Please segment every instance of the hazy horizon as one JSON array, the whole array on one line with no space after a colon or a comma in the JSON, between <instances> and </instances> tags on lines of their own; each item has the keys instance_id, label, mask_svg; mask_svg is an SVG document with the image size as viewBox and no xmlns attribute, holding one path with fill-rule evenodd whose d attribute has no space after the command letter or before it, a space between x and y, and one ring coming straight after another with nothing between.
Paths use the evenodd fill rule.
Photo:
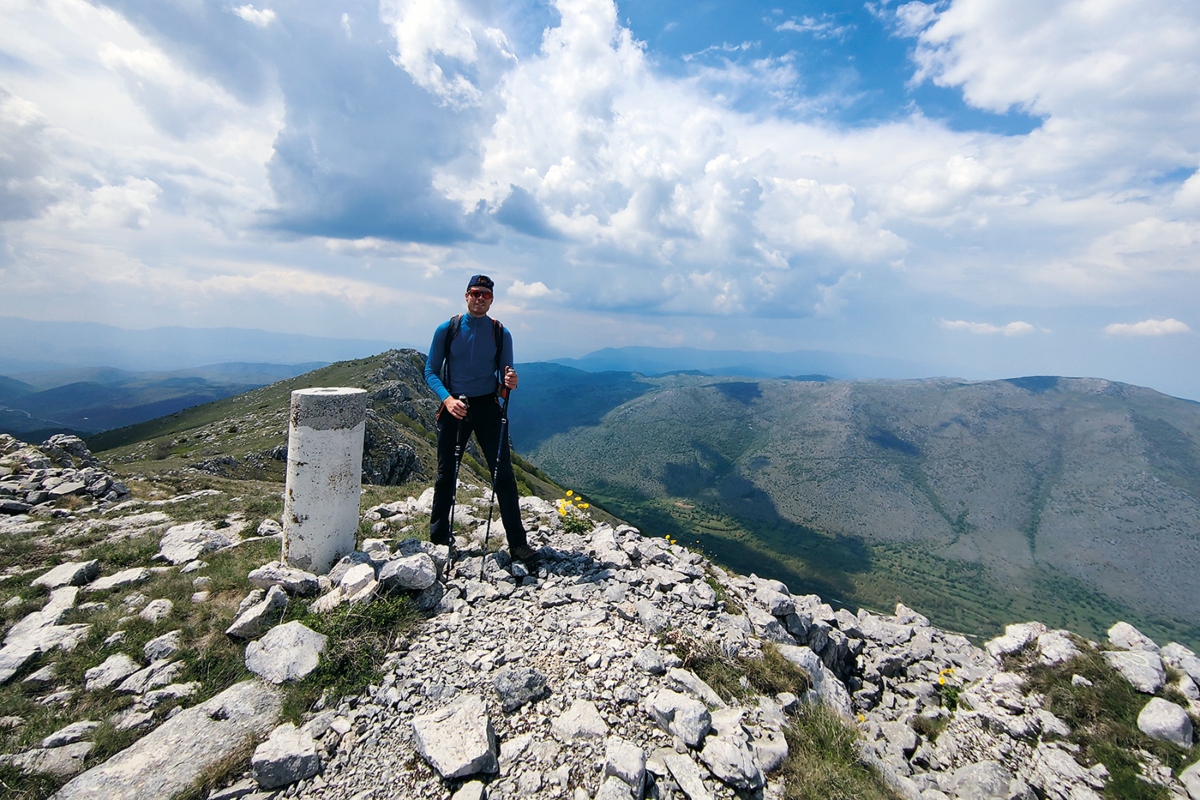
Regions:
<instances>
[{"instance_id":1,"label":"hazy horizon","mask_svg":"<svg viewBox=\"0 0 1200 800\"><path fill-rule=\"evenodd\" d=\"M425 353L424 344L296 335L245 328L189 328L177 326L145 329L128 329L94 323L72 323L50 326L63 336L64 344L74 340L77 328L90 331L95 341L92 349L71 348L72 361L21 362L10 355L26 345L11 333L21 324L46 325L20 318L0 316L0 375L16 378L36 373L107 367L134 372L183 372L216 365L237 363L282 365L340 361L371 356L391 348L412 348ZM676 370L698 369L716 375L744 374L747 378L818 373L845 380L866 379L929 379L1000 380L1029 376L1036 373L971 376L922 370L911 361L873 357L858 353L824 350L752 351L723 348L660 348L629 346L619 348L603 347L584 353L539 359L518 359L518 363L558 363L588 371L619 370L659 374ZM178 351L164 352L173 342L164 332L183 336L195 346L190 359ZM123 335L131 335L124 350L113 351L110 359L98 354ZM1200 403L1200 389L1192 397L1147 384L1150 389ZM1063 374L1058 377L1090 377L1144 385L1107 375ZM726 368L741 365L752 366L744 373L729 373ZM218 341L205 347L203 333L211 332ZM64 349L54 345L49 350L63 355ZM771 360L794 355L775 366ZM146 350L135 344L142 335ZM252 341L260 336L268 340L257 345ZM729 354L729 359L714 358L718 354ZM79 355L92 352L92 358ZM322 357L309 357L316 351Z\"/></svg>"}]
</instances>

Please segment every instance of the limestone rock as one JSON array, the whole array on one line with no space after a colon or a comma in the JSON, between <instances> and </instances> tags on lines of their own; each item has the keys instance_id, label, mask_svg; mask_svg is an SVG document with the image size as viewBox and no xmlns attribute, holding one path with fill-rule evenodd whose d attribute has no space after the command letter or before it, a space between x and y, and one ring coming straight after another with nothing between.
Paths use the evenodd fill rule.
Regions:
<instances>
[{"instance_id":1,"label":"limestone rock","mask_svg":"<svg viewBox=\"0 0 1200 800\"><path fill-rule=\"evenodd\" d=\"M617 736L610 736L606 741L604 775L618 778L635 797L640 798L645 780L646 766L645 753L640 747Z\"/></svg>"},{"instance_id":2,"label":"limestone rock","mask_svg":"<svg viewBox=\"0 0 1200 800\"><path fill-rule=\"evenodd\" d=\"M672 776L690 800L715 800L713 795L703 783L703 775L698 767L691 757L665 749L656 752L656 757L662 760Z\"/></svg>"},{"instance_id":3,"label":"limestone rock","mask_svg":"<svg viewBox=\"0 0 1200 800\"><path fill-rule=\"evenodd\" d=\"M369 563L352 565L342 576L338 584L346 596L350 597L374 583L376 579L375 568Z\"/></svg>"},{"instance_id":4,"label":"limestone rock","mask_svg":"<svg viewBox=\"0 0 1200 800\"><path fill-rule=\"evenodd\" d=\"M437 581L437 568L432 558L426 552L412 555L388 561L380 570L379 581L384 588L391 591L400 590L410 590L421 591L427 589Z\"/></svg>"},{"instance_id":5,"label":"limestone rock","mask_svg":"<svg viewBox=\"0 0 1200 800\"><path fill-rule=\"evenodd\" d=\"M1150 700L1140 713L1137 720L1138 727L1144 733L1152 738L1170 742L1186 749L1192 746L1193 726L1185 710L1174 703L1155 697Z\"/></svg>"},{"instance_id":6,"label":"limestone rock","mask_svg":"<svg viewBox=\"0 0 1200 800\"><path fill-rule=\"evenodd\" d=\"M100 726L101 722L84 720L70 724L47 736L41 741L40 746L47 749L59 747L77 742L88 736Z\"/></svg>"},{"instance_id":7,"label":"limestone rock","mask_svg":"<svg viewBox=\"0 0 1200 800\"><path fill-rule=\"evenodd\" d=\"M259 589L268 590L273 586L278 586L290 595L305 597L316 596L320 590L317 576L312 573L285 565L275 560L250 572L247 577L251 585Z\"/></svg>"},{"instance_id":8,"label":"limestone rock","mask_svg":"<svg viewBox=\"0 0 1200 800\"><path fill-rule=\"evenodd\" d=\"M84 587L85 592L99 592L127 586L143 582L151 577L152 573L147 567L132 567L112 575L97 579Z\"/></svg>"},{"instance_id":9,"label":"limestone rock","mask_svg":"<svg viewBox=\"0 0 1200 800\"><path fill-rule=\"evenodd\" d=\"M22 687L30 691L37 692L43 691L49 688L54 683L57 678L57 664L51 663L36 671L21 681Z\"/></svg>"},{"instance_id":10,"label":"limestone rock","mask_svg":"<svg viewBox=\"0 0 1200 800\"><path fill-rule=\"evenodd\" d=\"M160 542L160 550L156 557L176 565L184 564L197 559L203 554L232 546L238 541L202 520L170 527Z\"/></svg>"},{"instance_id":11,"label":"limestone rock","mask_svg":"<svg viewBox=\"0 0 1200 800\"><path fill-rule=\"evenodd\" d=\"M637 616L646 627L653 633L657 633L667 628L670 623L670 617L654 604L648 601L641 601L635 604Z\"/></svg>"},{"instance_id":12,"label":"limestone rock","mask_svg":"<svg viewBox=\"0 0 1200 800\"><path fill-rule=\"evenodd\" d=\"M822 703L846 719L852 719L852 706L849 694L845 687L812 650L806 647L796 647L785 645L778 645L779 652L789 661L805 670L813 681L813 687L809 692Z\"/></svg>"},{"instance_id":13,"label":"limestone rock","mask_svg":"<svg viewBox=\"0 0 1200 800\"><path fill-rule=\"evenodd\" d=\"M288 602L287 593L277 585L271 585L262 601L247 609L240 614L225 632L230 637L246 640L257 638L280 617Z\"/></svg>"},{"instance_id":14,"label":"limestone rock","mask_svg":"<svg viewBox=\"0 0 1200 800\"><path fill-rule=\"evenodd\" d=\"M784 617L795 612L795 604L791 597L786 591L786 586L782 592L773 586L760 586L753 597L755 601L773 616Z\"/></svg>"},{"instance_id":15,"label":"limestone rock","mask_svg":"<svg viewBox=\"0 0 1200 800\"><path fill-rule=\"evenodd\" d=\"M634 658L633 665L653 675L660 675L665 673L666 669L661 654L655 646L653 644L645 646Z\"/></svg>"},{"instance_id":16,"label":"limestone rock","mask_svg":"<svg viewBox=\"0 0 1200 800\"><path fill-rule=\"evenodd\" d=\"M727 705L710 686L689 670L674 668L666 673L665 683L674 690L685 692L702 701L711 709L724 709Z\"/></svg>"},{"instance_id":17,"label":"limestone rock","mask_svg":"<svg viewBox=\"0 0 1200 800\"><path fill-rule=\"evenodd\" d=\"M128 677L118 685L116 691L123 694L142 694L149 690L170 684L182 673L185 667L183 663L178 661L172 662L165 658L154 662Z\"/></svg>"},{"instance_id":18,"label":"limestone rock","mask_svg":"<svg viewBox=\"0 0 1200 800\"><path fill-rule=\"evenodd\" d=\"M946 786L952 791L952 797L964 800L1014 800L1014 794L1009 790L1014 779L1005 768L995 761L984 761L967 765L955 771L946 782Z\"/></svg>"},{"instance_id":19,"label":"limestone rock","mask_svg":"<svg viewBox=\"0 0 1200 800\"><path fill-rule=\"evenodd\" d=\"M273 629L257 641L250 642L246 647L245 662L247 669L275 684L301 679L318 667L320 654L326 649L328 637L311 630L298 621L291 621Z\"/></svg>"},{"instance_id":20,"label":"limestone rock","mask_svg":"<svg viewBox=\"0 0 1200 800\"><path fill-rule=\"evenodd\" d=\"M99 572L98 561L94 559L84 562L70 562L62 564L33 580L30 585L35 587L42 586L53 589L65 586L81 586L96 578Z\"/></svg>"},{"instance_id":21,"label":"limestone rock","mask_svg":"<svg viewBox=\"0 0 1200 800\"><path fill-rule=\"evenodd\" d=\"M1107 631L1109 640L1114 645L1129 650L1137 650L1158 653L1160 649L1156 643L1133 626L1123 621L1118 621Z\"/></svg>"},{"instance_id":22,"label":"limestone rock","mask_svg":"<svg viewBox=\"0 0 1200 800\"><path fill-rule=\"evenodd\" d=\"M766 730L751 742L755 762L759 765L763 774L768 775L783 765L789 754L789 749L786 739L781 731Z\"/></svg>"},{"instance_id":23,"label":"limestone rock","mask_svg":"<svg viewBox=\"0 0 1200 800\"><path fill-rule=\"evenodd\" d=\"M192 788L273 728L282 708L282 695L276 688L257 680L249 680L235 685L202 704L184 710L141 739L101 764L79 775L60 789L54 800L91 800L100 796L110 800L139 800L150 797L172 797Z\"/></svg>"},{"instance_id":24,"label":"limestone rock","mask_svg":"<svg viewBox=\"0 0 1200 800\"><path fill-rule=\"evenodd\" d=\"M74 605L79 590L71 585L53 590L46 604L40 611L32 612L12 625L7 632L0 648L0 685L7 683L27 664L39 654L58 648L71 652L86 637L91 626L84 624L63 625L59 624Z\"/></svg>"},{"instance_id":25,"label":"limestone rock","mask_svg":"<svg viewBox=\"0 0 1200 800\"><path fill-rule=\"evenodd\" d=\"M142 706L152 709L166 703L183 699L194 695L201 687L200 682L190 682L186 683L174 683L166 685L162 688L148 691L143 695L140 702Z\"/></svg>"},{"instance_id":26,"label":"limestone rock","mask_svg":"<svg viewBox=\"0 0 1200 800\"><path fill-rule=\"evenodd\" d=\"M498 770L496 739L483 697L476 695L469 695L432 713L415 717L412 722L415 746L420 755L446 780L482 773L492 773Z\"/></svg>"},{"instance_id":27,"label":"limestone rock","mask_svg":"<svg viewBox=\"0 0 1200 800\"><path fill-rule=\"evenodd\" d=\"M178 653L181 648L181 641L183 632L180 628L155 638L146 643L143 648L143 654L151 662L172 657Z\"/></svg>"},{"instance_id":28,"label":"limestone rock","mask_svg":"<svg viewBox=\"0 0 1200 800\"><path fill-rule=\"evenodd\" d=\"M151 602L140 612L138 616L154 625L157 624L170 615L173 610L173 603L169 599L161 598Z\"/></svg>"},{"instance_id":29,"label":"limestone rock","mask_svg":"<svg viewBox=\"0 0 1200 800\"><path fill-rule=\"evenodd\" d=\"M1054 800L1075 800L1080 797L1089 800L1099 800L1099 796L1094 790L1104 788L1109 773L1102 763L1088 769L1083 768L1071 754L1055 743L1042 742L1035 750L1029 772L1029 783L1043 795Z\"/></svg>"},{"instance_id":30,"label":"limestone rock","mask_svg":"<svg viewBox=\"0 0 1200 800\"><path fill-rule=\"evenodd\" d=\"M1006 626L1005 634L989 641L985 645L985 650L994 657L1016 653L1043 634L1049 632L1044 624L1037 622L1011 624Z\"/></svg>"},{"instance_id":31,"label":"limestone rock","mask_svg":"<svg viewBox=\"0 0 1200 800\"><path fill-rule=\"evenodd\" d=\"M1128 680L1138 691L1149 694L1154 694L1165 684L1166 675L1161 658L1156 652L1144 651L1105 651L1103 654L1109 664Z\"/></svg>"},{"instance_id":32,"label":"limestone rock","mask_svg":"<svg viewBox=\"0 0 1200 800\"><path fill-rule=\"evenodd\" d=\"M719 780L736 789L744 791L753 791L762 787L764 781L760 768L756 763L747 739L744 735L723 733L721 735L709 737L705 740L704 745L699 754L699 758Z\"/></svg>"},{"instance_id":33,"label":"limestone rock","mask_svg":"<svg viewBox=\"0 0 1200 800\"><path fill-rule=\"evenodd\" d=\"M1191 800L1200 800L1200 762L1196 762L1191 765L1180 774L1180 781L1184 786Z\"/></svg>"},{"instance_id":34,"label":"limestone rock","mask_svg":"<svg viewBox=\"0 0 1200 800\"><path fill-rule=\"evenodd\" d=\"M53 748L36 748L16 755L0 755L0 766L11 766L28 773L38 773L51 775L61 778L66 778L77 774L83 769L86 758L94 748L93 742L79 742Z\"/></svg>"},{"instance_id":35,"label":"limestone rock","mask_svg":"<svg viewBox=\"0 0 1200 800\"><path fill-rule=\"evenodd\" d=\"M1079 654L1078 649L1068 636L1066 631L1051 631L1039 636L1036 641L1039 654L1039 661L1046 665L1052 665L1068 661Z\"/></svg>"},{"instance_id":36,"label":"limestone rock","mask_svg":"<svg viewBox=\"0 0 1200 800\"><path fill-rule=\"evenodd\" d=\"M110 688L141 669L140 665L127 655L122 652L111 656L99 665L88 670L84 673L85 683L85 690L90 692Z\"/></svg>"},{"instance_id":37,"label":"limestone rock","mask_svg":"<svg viewBox=\"0 0 1200 800\"><path fill-rule=\"evenodd\" d=\"M646 699L645 706L648 713L663 730L678 736L691 748L697 747L711 728L712 718L707 708L699 700L663 688Z\"/></svg>"},{"instance_id":38,"label":"limestone rock","mask_svg":"<svg viewBox=\"0 0 1200 800\"><path fill-rule=\"evenodd\" d=\"M561 742L568 742L581 738L600 738L606 736L609 728L596 707L590 700L577 699L570 707L552 722L552 732Z\"/></svg>"},{"instance_id":39,"label":"limestone rock","mask_svg":"<svg viewBox=\"0 0 1200 800\"><path fill-rule=\"evenodd\" d=\"M251 769L257 783L264 789L275 789L316 775L321 770L321 760L310 732L299 729L292 723L286 723L273 730L268 739L255 749L251 762Z\"/></svg>"},{"instance_id":40,"label":"limestone rock","mask_svg":"<svg viewBox=\"0 0 1200 800\"><path fill-rule=\"evenodd\" d=\"M860 608L858 616L859 626L863 636L868 639L887 645L898 645L907 642L912 636L913 630L911 626L896 624L880 618Z\"/></svg>"},{"instance_id":41,"label":"limestone rock","mask_svg":"<svg viewBox=\"0 0 1200 800\"><path fill-rule=\"evenodd\" d=\"M1168 643L1159 653L1165 663L1185 673L1196 683L1200 685L1200 658L1191 650L1177 643Z\"/></svg>"},{"instance_id":42,"label":"limestone rock","mask_svg":"<svg viewBox=\"0 0 1200 800\"><path fill-rule=\"evenodd\" d=\"M484 784L479 781L472 781L465 784L452 796L451 800L485 800L486 797Z\"/></svg>"},{"instance_id":43,"label":"limestone rock","mask_svg":"<svg viewBox=\"0 0 1200 800\"><path fill-rule=\"evenodd\" d=\"M333 586L340 586L346 575L352 568L362 565L372 565L372 561L369 555L360 551L353 551L340 559L330 570L327 577Z\"/></svg>"}]
</instances>

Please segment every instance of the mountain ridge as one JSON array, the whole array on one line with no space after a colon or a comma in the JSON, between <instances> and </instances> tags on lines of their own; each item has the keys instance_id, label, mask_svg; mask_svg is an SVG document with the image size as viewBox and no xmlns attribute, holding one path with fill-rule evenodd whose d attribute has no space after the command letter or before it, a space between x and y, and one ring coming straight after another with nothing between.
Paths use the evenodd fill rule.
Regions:
<instances>
[{"instance_id":1,"label":"mountain ridge","mask_svg":"<svg viewBox=\"0 0 1200 800\"><path fill-rule=\"evenodd\" d=\"M1182 623L1191 642L1200 633L1191 622L1200 612L1184 567L1160 565L1155 556L1172 565L1200 565L1195 530L1200 521L1200 411L1194 404L1139 387L1097 379L972 382L948 379L819 383L696 378L659 386L647 378L637 398L610 407L599 422L543 436L514 426L514 439L534 464L600 498L612 511L637 523L674 524L675 535L721 550L717 560L787 557L792 579L818 580L822 595L852 592L874 558L894 572L945 569L944 585L924 599L949 611L975 614L986 597L963 601L954 570L990 574L993 588L1008 584L1035 605L1022 607L1038 618L1037 595L1098 601L1091 623L1072 618L1075 628L1094 634L1101 619L1120 615L1116 608L1104 609L1105 596ZM527 402L520 421L535 429L548 411ZM991 605L985 629L995 630L1003 604ZM970 630L980 623L942 617L940 623ZM878 595L857 601L886 605ZM1152 529L1154 546L1141 542Z\"/></svg>"}]
</instances>

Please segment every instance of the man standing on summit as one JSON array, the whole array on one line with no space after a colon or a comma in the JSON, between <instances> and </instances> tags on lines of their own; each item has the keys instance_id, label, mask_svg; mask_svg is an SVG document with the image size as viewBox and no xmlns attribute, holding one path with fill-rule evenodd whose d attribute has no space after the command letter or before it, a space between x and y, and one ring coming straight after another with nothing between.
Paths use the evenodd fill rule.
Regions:
<instances>
[{"instance_id":1,"label":"man standing on summit","mask_svg":"<svg viewBox=\"0 0 1200 800\"><path fill-rule=\"evenodd\" d=\"M457 469L456 451L460 454L472 431L494 477L495 491L512 558L524 561L536 559L536 553L529 545L521 519L516 482L512 467L507 431L502 431L500 395L517 388L518 377L513 367L513 349L511 335L501 324L487 316L493 300L494 283L487 275L474 275L469 281L466 292L467 314L457 315L438 327L433 337L424 372L426 382L442 401L437 418L437 469L430 525L430 542L453 546L453 534L449 519L451 508L455 501Z\"/></svg>"}]
</instances>

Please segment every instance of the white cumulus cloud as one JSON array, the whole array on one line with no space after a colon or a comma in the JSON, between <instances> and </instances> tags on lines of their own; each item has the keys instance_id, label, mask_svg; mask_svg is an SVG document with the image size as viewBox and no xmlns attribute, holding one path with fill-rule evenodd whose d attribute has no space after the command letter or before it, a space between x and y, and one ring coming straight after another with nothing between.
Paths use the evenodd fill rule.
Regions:
<instances>
[{"instance_id":1,"label":"white cumulus cloud","mask_svg":"<svg viewBox=\"0 0 1200 800\"><path fill-rule=\"evenodd\" d=\"M277 17L276 12L270 8L259 9L255 9L253 5L247 4L233 9L233 13L242 19L260 28L264 28L271 24Z\"/></svg>"},{"instance_id":2,"label":"white cumulus cloud","mask_svg":"<svg viewBox=\"0 0 1200 800\"><path fill-rule=\"evenodd\" d=\"M1016 321L1001 325L965 321L961 320L948 320L942 319L939 325L945 330L961 330L978 335L993 335L1016 336L1029 334L1036 331L1035 326L1023 321Z\"/></svg>"},{"instance_id":3,"label":"white cumulus cloud","mask_svg":"<svg viewBox=\"0 0 1200 800\"><path fill-rule=\"evenodd\" d=\"M1161 319L1149 319L1135 323L1114 323L1105 327L1105 333L1116 336L1158 336L1187 333L1191 331L1190 327L1185 323L1173 318Z\"/></svg>"},{"instance_id":4,"label":"white cumulus cloud","mask_svg":"<svg viewBox=\"0 0 1200 800\"><path fill-rule=\"evenodd\" d=\"M508 293L511 297L522 300L547 300L560 301L568 299L569 295L562 290L549 288L541 281L534 281L530 283L526 283L520 280L515 280Z\"/></svg>"},{"instance_id":5,"label":"white cumulus cloud","mask_svg":"<svg viewBox=\"0 0 1200 800\"><path fill-rule=\"evenodd\" d=\"M776 26L775 30L780 32L785 31L810 34L818 39L842 38L853 30L853 26L839 24L833 15L825 14L818 18L809 16L790 19Z\"/></svg>"}]
</instances>

